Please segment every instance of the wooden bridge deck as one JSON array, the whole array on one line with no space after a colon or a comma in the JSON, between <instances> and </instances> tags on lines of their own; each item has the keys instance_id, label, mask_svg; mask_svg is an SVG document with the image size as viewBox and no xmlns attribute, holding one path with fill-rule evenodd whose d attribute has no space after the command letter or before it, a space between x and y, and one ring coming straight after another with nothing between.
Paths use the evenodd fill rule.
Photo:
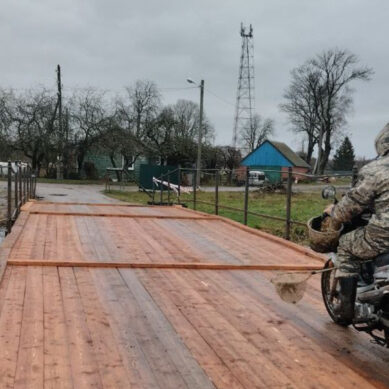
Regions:
<instances>
[{"instance_id":1,"label":"wooden bridge deck","mask_svg":"<svg viewBox=\"0 0 389 389\"><path fill-rule=\"evenodd\" d=\"M271 271L239 270L233 266L273 264L322 265L320 259L306 250L284 241L219 218L211 217L179 208L76 204L28 203L0 249L2 276L0 287L0 388L200 388L389 388L388 350L372 344L369 338L351 329L344 329L332 324L321 301L318 279L313 278L306 296L299 304L292 306L279 300L269 282ZM193 264L228 265L230 270L189 269ZM168 268L146 268L155 265L169 264ZM186 264L188 269L174 269L174 265Z\"/></svg>"}]
</instances>

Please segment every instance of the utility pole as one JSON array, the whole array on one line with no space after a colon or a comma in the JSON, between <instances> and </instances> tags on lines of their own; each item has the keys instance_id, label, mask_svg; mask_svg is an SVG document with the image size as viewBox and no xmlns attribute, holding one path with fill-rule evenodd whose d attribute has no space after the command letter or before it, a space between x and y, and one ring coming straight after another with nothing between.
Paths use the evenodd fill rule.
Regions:
<instances>
[{"instance_id":1,"label":"utility pole","mask_svg":"<svg viewBox=\"0 0 389 389\"><path fill-rule=\"evenodd\" d=\"M198 145L197 162L196 166L197 174L197 183L196 181L197 186L200 186L201 166L201 158L203 131L203 111L204 89L204 80L201 80L200 87L200 111L199 126Z\"/></svg>"},{"instance_id":2,"label":"utility pole","mask_svg":"<svg viewBox=\"0 0 389 389\"><path fill-rule=\"evenodd\" d=\"M58 88L57 96L58 100L59 120L59 152L57 158L57 179L63 179L62 159L63 157L63 131L62 108L62 94L61 73L61 69L59 63L57 66L57 90Z\"/></svg>"}]
</instances>

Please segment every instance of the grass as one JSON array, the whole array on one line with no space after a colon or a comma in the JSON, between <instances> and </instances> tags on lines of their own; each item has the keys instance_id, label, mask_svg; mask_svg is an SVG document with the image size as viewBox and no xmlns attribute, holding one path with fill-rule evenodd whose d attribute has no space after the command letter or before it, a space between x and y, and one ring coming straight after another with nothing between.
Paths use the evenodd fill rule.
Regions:
<instances>
[{"instance_id":1,"label":"grass","mask_svg":"<svg viewBox=\"0 0 389 389\"><path fill-rule=\"evenodd\" d=\"M297 193L292 195L291 219L297 221L306 223L308 219L321 214L329 201L322 199L320 193ZM249 192L249 211L285 218L286 214L286 195L279 193L265 194L257 192ZM271 233L278 236L284 236L285 232L285 222L272 220L267 218L250 215L248 215L248 225L255 228ZM124 201L141 204L146 204L150 199L148 195L142 192L127 192L115 190L111 190L111 192L103 192L108 196ZM219 192L219 206L223 205L236 208L243 209L244 203L244 192ZM291 233L291 240L303 244L307 243L306 227L292 224ZM236 221L243 223L243 212L227 210L219 207L219 215L224 216ZM197 200L214 203L215 198L213 192L197 192ZM197 210L212 214L215 210L214 206L198 203ZM192 195L181 195L181 202L186 203L189 208L193 208ZM156 201L159 201L159 191L156 195ZM164 195L164 201L168 201L166 192Z\"/></svg>"}]
</instances>

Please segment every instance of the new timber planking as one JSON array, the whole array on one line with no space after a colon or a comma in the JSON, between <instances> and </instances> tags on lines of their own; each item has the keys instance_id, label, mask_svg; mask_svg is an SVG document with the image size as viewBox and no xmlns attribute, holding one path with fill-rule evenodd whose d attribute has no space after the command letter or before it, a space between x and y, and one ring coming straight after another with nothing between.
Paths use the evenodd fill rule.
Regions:
<instances>
[{"instance_id":1,"label":"new timber planking","mask_svg":"<svg viewBox=\"0 0 389 389\"><path fill-rule=\"evenodd\" d=\"M306 296L298 305L293 306L280 301L269 281L275 269L315 269L323 266L323 258L304 248L227 220L175 207L145 207L107 204L43 203L27 203L11 233L0 248L0 268L2 276L0 290L0 388L11 388L205 388L389 388L388 351L371 343L369 338L351 329L345 329L332 324L321 301L319 278L311 278Z\"/></svg>"}]
</instances>

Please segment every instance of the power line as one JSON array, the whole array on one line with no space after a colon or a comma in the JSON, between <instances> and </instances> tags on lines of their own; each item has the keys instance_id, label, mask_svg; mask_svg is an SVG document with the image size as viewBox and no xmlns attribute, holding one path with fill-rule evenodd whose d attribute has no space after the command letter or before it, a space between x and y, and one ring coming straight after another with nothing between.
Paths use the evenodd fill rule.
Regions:
<instances>
[{"instance_id":1,"label":"power line","mask_svg":"<svg viewBox=\"0 0 389 389\"><path fill-rule=\"evenodd\" d=\"M226 104L236 107L234 106L236 105L232 103L219 96L213 92L211 91L207 88L205 88L205 91L209 93Z\"/></svg>"}]
</instances>

